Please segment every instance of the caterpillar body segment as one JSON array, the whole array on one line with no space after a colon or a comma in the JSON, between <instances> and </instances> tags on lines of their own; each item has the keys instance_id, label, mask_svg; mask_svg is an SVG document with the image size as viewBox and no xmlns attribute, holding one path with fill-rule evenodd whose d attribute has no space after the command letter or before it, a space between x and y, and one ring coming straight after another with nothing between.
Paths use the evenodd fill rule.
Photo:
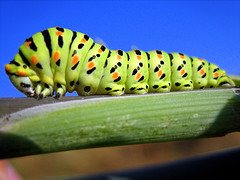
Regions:
<instances>
[{"instance_id":1,"label":"caterpillar body segment","mask_svg":"<svg viewBox=\"0 0 240 180\"><path fill-rule=\"evenodd\" d=\"M108 55L107 60L105 61L103 74L102 74L99 86L97 91L96 94L104 94L117 95L121 95L124 93L125 89L125 83L127 79L128 60L128 56L127 53L121 50L111 50L109 54Z\"/></svg>"},{"instance_id":2,"label":"caterpillar body segment","mask_svg":"<svg viewBox=\"0 0 240 180\"><path fill-rule=\"evenodd\" d=\"M77 88L77 86L76 81L77 83L80 75L80 72L83 66L83 63L88 53L94 42L93 41L90 37L84 34L77 32L75 32L72 38L73 40L72 44L70 46L68 59L67 63L66 76L65 75L67 86L66 84L67 90L67 91L71 93Z\"/></svg>"},{"instance_id":3,"label":"caterpillar body segment","mask_svg":"<svg viewBox=\"0 0 240 180\"><path fill-rule=\"evenodd\" d=\"M175 91L191 90L193 89L192 72L191 61L189 57L183 54L179 53L171 53L170 55L171 65L172 63L171 72L172 72L171 75L172 90Z\"/></svg>"},{"instance_id":4,"label":"caterpillar body segment","mask_svg":"<svg viewBox=\"0 0 240 180\"><path fill-rule=\"evenodd\" d=\"M143 94L148 92L148 80L149 76L148 65L148 61L147 54L144 52L139 50L135 50L133 51L127 52L129 57L128 65L129 65L127 72L127 74L126 87L125 92L128 93Z\"/></svg>"},{"instance_id":5,"label":"caterpillar body segment","mask_svg":"<svg viewBox=\"0 0 240 180\"><path fill-rule=\"evenodd\" d=\"M209 63L206 61L205 60L193 57L189 59L191 59L192 67L192 79L194 79L193 84L194 88L199 89L207 88L209 75L210 74L209 67Z\"/></svg>"},{"instance_id":6,"label":"caterpillar body segment","mask_svg":"<svg viewBox=\"0 0 240 180\"><path fill-rule=\"evenodd\" d=\"M149 87L149 91L147 91L151 93L160 92L167 92L171 90L171 63L169 54L163 51L155 50L157 51L151 51L146 54L148 54L149 64L149 82L148 80Z\"/></svg>"},{"instance_id":7,"label":"caterpillar body segment","mask_svg":"<svg viewBox=\"0 0 240 180\"><path fill-rule=\"evenodd\" d=\"M5 65L6 72L14 86L20 91L29 96L40 98L51 96L55 93L57 99L64 96L66 92L70 92L77 91L78 95L106 94L115 95L121 95L125 93L132 93L139 94L160 92L177 91L197 89L212 88L226 86L235 86L234 82L227 76L225 71L220 69L219 67L204 60L179 53L168 53L157 50L146 52L139 50L135 50L127 52L120 50L109 50L103 45L95 43L88 35L73 31L64 28L54 27L35 34L29 38L20 46L19 51L14 58L9 64Z\"/></svg>"},{"instance_id":8,"label":"caterpillar body segment","mask_svg":"<svg viewBox=\"0 0 240 180\"><path fill-rule=\"evenodd\" d=\"M53 73L52 69L50 65L50 58L48 49L45 43L44 38L41 33L36 33L36 34L29 38L20 46L19 51L20 56L24 63L31 69L35 72L38 80L37 86L33 88L35 91L35 95L39 96L41 94L42 97L47 96L53 93L53 89L54 83Z\"/></svg>"},{"instance_id":9,"label":"caterpillar body segment","mask_svg":"<svg viewBox=\"0 0 240 180\"><path fill-rule=\"evenodd\" d=\"M104 65L108 55L109 51L105 46L101 45L95 43L92 48L88 52L84 62L83 63L83 67L81 71L80 70L80 75L79 77L77 91L78 95L90 95L95 94L98 88L100 81L102 75L104 70Z\"/></svg>"}]
</instances>

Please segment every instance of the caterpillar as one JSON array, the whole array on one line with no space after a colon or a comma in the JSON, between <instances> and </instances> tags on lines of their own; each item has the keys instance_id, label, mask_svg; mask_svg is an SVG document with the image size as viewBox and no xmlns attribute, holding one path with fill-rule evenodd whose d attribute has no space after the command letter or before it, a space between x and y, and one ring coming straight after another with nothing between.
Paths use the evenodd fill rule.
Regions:
<instances>
[{"instance_id":1,"label":"caterpillar","mask_svg":"<svg viewBox=\"0 0 240 180\"><path fill-rule=\"evenodd\" d=\"M235 86L234 82L227 76L225 71L220 69L218 66L196 57L190 57L181 53L167 53L163 51L157 50L146 52L139 50L134 50L127 52L120 50L110 50L103 45L94 42L92 38L85 34L67 29L58 27L54 27L35 34L29 38L20 46L19 51L11 62L5 65L6 74L9 76L11 82L16 88L27 96L41 99L42 98L55 95L56 99L64 96L66 92L71 92L75 91L80 95L106 94L113 95L119 95L133 93L138 94L187 90L211 88L220 87Z\"/></svg>"}]
</instances>

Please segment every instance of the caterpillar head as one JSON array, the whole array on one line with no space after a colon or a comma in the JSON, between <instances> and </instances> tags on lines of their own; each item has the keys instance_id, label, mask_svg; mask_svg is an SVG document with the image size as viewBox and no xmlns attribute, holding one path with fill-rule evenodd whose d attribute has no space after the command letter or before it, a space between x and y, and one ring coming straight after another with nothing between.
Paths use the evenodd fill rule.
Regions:
<instances>
[{"instance_id":1,"label":"caterpillar head","mask_svg":"<svg viewBox=\"0 0 240 180\"><path fill-rule=\"evenodd\" d=\"M9 78L12 83L19 91L23 93L27 96L34 96L35 94L34 92L36 84L32 79L32 78L36 77L36 76L35 72L30 69L26 64L21 64L13 60L13 61L10 62L10 64L6 64L5 67L6 72L9 77Z\"/></svg>"}]
</instances>

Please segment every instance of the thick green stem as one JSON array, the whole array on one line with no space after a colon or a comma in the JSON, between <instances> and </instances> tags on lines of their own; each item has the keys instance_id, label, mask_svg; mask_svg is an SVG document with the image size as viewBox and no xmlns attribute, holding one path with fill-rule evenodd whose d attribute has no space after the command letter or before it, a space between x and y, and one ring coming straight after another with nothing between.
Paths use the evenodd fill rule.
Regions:
<instances>
[{"instance_id":1,"label":"thick green stem","mask_svg":"<svg viewBox=\"0 0 240 180\"><path fill-rule=\"evenodd\" d=\"M180 140L206 137L221 136L231 132L240 131L240 96L236 94L236 89L214 89L209 90L166 93L100 98L96 98L80 100L75 100L42 105L30 108L5 116L0 119L0 158L5 158L35 154L55 152L75 149L144 143Z\"/></svg>"}]
</instances>

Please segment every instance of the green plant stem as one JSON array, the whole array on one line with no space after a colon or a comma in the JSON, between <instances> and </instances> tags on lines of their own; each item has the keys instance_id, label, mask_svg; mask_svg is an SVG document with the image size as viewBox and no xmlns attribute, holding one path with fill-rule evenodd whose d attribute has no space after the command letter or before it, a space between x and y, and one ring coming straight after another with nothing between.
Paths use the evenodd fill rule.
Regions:
<instances>
[{"instance_id":1,"label":"green plant stem","mask_svg":"<svg viewBox=\"0 0 240 180\"><path fill-rule=\"evenodd\" d=\"M0 119L0 158L6 158L29 155L77 149L132 144L169 141L189 139L218 136L222 136L228 133L240 130L240 96L236 94L236 89L213 89L207 90L165 93L101 98L69 101L42 105L30 108L5 116Z\"/></svg>"}]
</instances>

